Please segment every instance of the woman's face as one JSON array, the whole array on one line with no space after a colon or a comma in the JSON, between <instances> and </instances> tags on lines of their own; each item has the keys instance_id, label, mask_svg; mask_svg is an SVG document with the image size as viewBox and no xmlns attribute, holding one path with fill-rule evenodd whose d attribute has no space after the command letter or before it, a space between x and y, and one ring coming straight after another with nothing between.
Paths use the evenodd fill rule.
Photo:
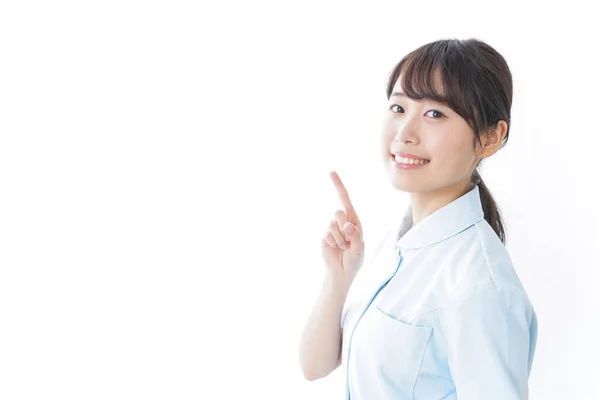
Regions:
<instances>
[{"instance_id":1,"label":"woman's face","mask_svg":"<svg viewBox=\"0 0 600 400\"><path fill-rule=\"evenodd\" d=\"M468 187L474 169L478 161L476 152L474 132L463 118L447 106L425 99L418 101L411 100L402 93L401 79L398 79L389 100L384 124L381 149L385 168L395 189L411 193L420 193L458 186Z\"/></svg>"}]
</instances>

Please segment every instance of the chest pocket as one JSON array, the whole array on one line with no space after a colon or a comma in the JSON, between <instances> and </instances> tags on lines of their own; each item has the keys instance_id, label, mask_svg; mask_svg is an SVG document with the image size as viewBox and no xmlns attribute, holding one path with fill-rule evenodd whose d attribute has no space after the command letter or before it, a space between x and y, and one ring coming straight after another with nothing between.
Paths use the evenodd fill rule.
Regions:
<instances>
[{"instance_id":1,"label":"chest pocket","mask_svg":"<svg viewBox=\"0 0 600 400\"><path fill-rule=\"evenodd\" d=\"M386 314L373 304L365 314L359 324L352 346L355 353L352 362L357 363L361 369L369 369L377 374L387 385L391 385L398 394L398 398L412 398L413 390L421 369L421 365L431 337L432 327L411 325L393 318Z\"/></svg>"}]
</instances>

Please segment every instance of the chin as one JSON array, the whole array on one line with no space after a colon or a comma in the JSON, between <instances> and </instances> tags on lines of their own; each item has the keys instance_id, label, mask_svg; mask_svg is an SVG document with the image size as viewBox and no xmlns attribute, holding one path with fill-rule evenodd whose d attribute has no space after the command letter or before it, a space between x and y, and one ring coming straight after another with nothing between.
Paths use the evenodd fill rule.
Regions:
<instances>
[{"instance_id":1,"label":"chin","mask_svg":"<svg viewBox=\"0 0 600 400\"><path fill-rule=\"evenodd\" d=\"M401 179L401 177L395 176L390 176L390 182L393 188L399 191L410 193L417 193L429 190L422 182L418 182L414 180L410 179Z\"/></svg>"},{"instance_id":2,"label":"chin","mask_svg":"<svg viewBox=\"0 0 600 400\"><path fill-rule=\"evenodd\" d=\"M396 167L392 166L388 166L386 171L389 181L391 185L394 189L402 192L411 193L423 192L426 188L423 183L423 179L418 179L418 176L409 176L412 174L405 174L401 171L398 171ZM413 171L404 171L405 172L415 172Z\"/></svg>"},{"instance_id":3,"label":"chin","mask_svg":"<svg viewBox=\"0 0 600 400\"><path fill-rule=\"evenodd\" d=\"M423 188L415 187L414 186L402 185L392 184L393 188L397 190L402 192L411 194L415 193L419 193L424 191Z\"/></svg>"}]
</instances>

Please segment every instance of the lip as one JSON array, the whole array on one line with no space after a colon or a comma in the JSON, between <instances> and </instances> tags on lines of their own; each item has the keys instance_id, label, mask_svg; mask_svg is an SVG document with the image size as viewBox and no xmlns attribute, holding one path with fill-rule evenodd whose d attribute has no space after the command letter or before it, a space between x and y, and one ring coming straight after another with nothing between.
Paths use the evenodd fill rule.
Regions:
<instances>
[{"instance_id":1,"label":"lip","mask_svg":"<svg viewBox=\"0 0 600 400\"><path fill-rule=\"evenodd\" d=\"M421 164L408 164L400 163L396 162L395 157L397 155L404 158L429 161L428 159L423 158L410 154L402 152L398 152L389 155L394 166L399 169L414 169L426 166L430 162L426 162Z\"/></svg>"}]
</instances>

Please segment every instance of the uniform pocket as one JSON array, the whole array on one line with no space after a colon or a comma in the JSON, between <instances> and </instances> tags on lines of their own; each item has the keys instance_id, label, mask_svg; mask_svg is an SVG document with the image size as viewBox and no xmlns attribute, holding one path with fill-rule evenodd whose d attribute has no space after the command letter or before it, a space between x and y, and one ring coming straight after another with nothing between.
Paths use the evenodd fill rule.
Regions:
<instances>
[{"instance_id":1,"label":"uniform pocket","mask_svg":"<svg viewBox=\"0 0 600 400\"><path fill-rule=\"evenodd\" d=\"M413 389L418 378L425 353L427 349L432 332L432 327L411 325L393 318L380 310L377 306L373 306L372 311L365 314L369 321L362 322L361 337L361 348L368 343L368 351L362 354L363 362L378 370L378 375L390 385L395 386L395 391L402 394L398 398L412 398Z\"/></svg>"}]
</instances>

